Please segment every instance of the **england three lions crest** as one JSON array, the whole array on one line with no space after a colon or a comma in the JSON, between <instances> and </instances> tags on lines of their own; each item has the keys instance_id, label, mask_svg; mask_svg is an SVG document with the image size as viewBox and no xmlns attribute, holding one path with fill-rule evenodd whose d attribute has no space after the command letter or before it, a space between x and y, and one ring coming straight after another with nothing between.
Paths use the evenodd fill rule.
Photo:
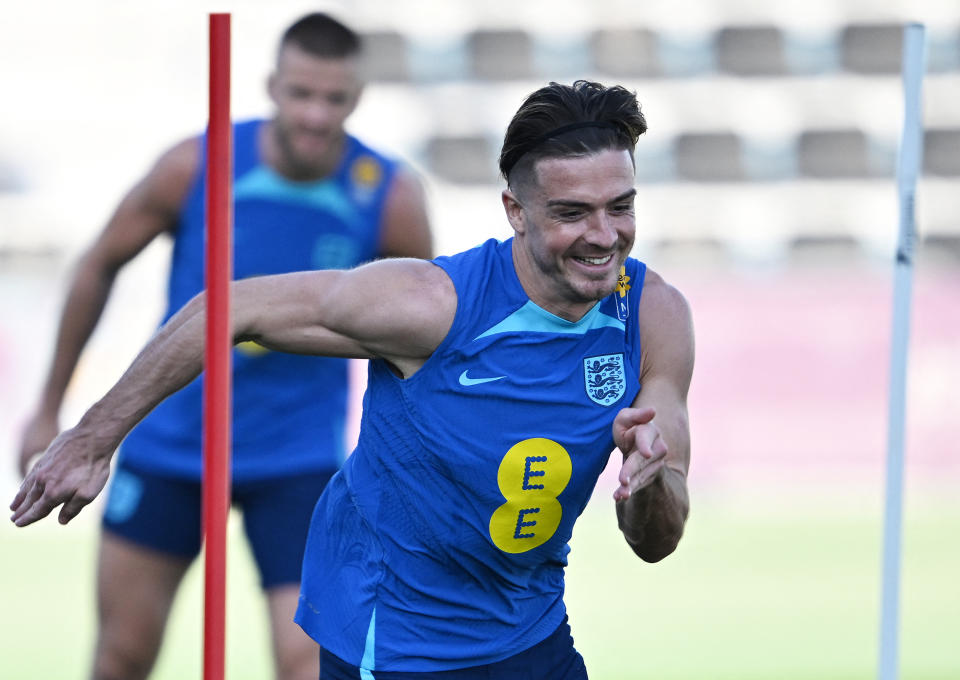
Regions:
<instances>
[{"instance_id":1,"label":"england three lions crest","mask_svg":"<svg viewBox=\"0 0 960 680\"><path fill-rule=\"evenodd\" d=\"M608 406L620 400L624 394L626 386L626 379L624 365L624 357L623 353L590 357L583 360L584 368L585 389L592 401L603 406Z\"/></svg>"}]
</instances>

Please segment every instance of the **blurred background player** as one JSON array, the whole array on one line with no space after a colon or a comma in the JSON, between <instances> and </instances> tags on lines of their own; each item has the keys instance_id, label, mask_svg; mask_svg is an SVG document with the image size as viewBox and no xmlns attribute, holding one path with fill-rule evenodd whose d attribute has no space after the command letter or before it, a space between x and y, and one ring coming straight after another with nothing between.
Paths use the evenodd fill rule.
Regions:
<instances>
[{"instance_id":1,"label":"blurred background player","mask_svg":"<svg viewBox=\"0 0 960 680\"><path fill-rule=\"evenodd\" d=\"M267 91L276 108L272 119L234 123L234 277L241 278L310 269L347 268L380 256L432 257L432 242L421 182L410 171L346 133L343 123L356 107L361 91L361 42L354 31L327 15L315 12L293 23L282 37ZM317 647L294 623L305 537L314 502L343 459L349 369L344 360L274 353L248 342L233 353L233 503L242 509L244 524L268 602L278 678L317 678ZM92 672L94 679L147 677L156 659L175 592L201 546L201 377L154 411L123 443L104 513L98 561L98 633ZM20 474L59 432L58 413L79 357L103 311L118 271L158 236L169 233L174 239L165 321L204 286L204 143L202 137L185 140L164 153L145 177L122 200L101 234L80 259L64 304L52 364L36 408L25 429L20 452Z\"/></svg>"}]
</instances>

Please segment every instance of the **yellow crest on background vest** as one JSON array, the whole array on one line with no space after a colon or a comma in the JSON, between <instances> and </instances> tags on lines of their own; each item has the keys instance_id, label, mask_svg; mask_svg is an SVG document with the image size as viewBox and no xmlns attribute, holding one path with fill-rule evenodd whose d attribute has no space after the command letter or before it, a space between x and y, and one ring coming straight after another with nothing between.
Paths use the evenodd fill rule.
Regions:
<instances>
[{"instance_id":1,"label":"yellow crest on background vest","mask_svg":"<svg viewBox=\"0 0 960 680\"><path fill-rule=\"evenodd\" d=\"M383 173L382 167L378 160L371 156L365 155L356 159L352 165L350 173L353 183L365 188L370 188L377 185L381 180Z\"/></svg>"}]
</instances>

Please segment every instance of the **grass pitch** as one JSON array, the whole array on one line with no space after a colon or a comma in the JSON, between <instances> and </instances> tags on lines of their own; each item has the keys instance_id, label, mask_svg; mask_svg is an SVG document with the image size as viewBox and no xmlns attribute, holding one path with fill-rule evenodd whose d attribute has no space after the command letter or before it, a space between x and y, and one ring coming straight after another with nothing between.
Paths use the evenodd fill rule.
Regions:
<instances>
[{"instance_id":1,"label":"grass pitch","mask_svg":"<svg viewBox=\"0 0 960 680\"><path fill-rule=\"evenodd\" d=\"M880 589L881 507L879 498L858 503L839 497L792 498L788 501L753 498L696 498L686 534L677 552L659 564L647 565L635 558L617 533L612 504L601 486L575 530L567 581L567 602L576 643L585 658L592 680L656 679L661 680L873 680L876 669ZM5 522L0 528L0 679L13 680L40 678L85 679L93 634L93 582L97 509L93 507L67 528L49 520L23 531ZM902 590L901 677L912 680L943 680L960 677L960 660L955 645L960 633L960 507L947 499L916 497L906 510ZM227 677L234 680L271 678L265 609L238 523L232 518L228 592ZM190 572L176 605L154 680L178 680L202 677L202 565L198 562Z\"/></svg>"}]
</instances>

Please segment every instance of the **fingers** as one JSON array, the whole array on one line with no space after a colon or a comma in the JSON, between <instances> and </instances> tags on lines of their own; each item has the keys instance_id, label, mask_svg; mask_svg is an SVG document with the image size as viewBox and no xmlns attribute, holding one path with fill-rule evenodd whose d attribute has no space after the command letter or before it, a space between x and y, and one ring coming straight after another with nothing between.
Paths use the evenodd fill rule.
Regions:
<instances>
[{"instance_id":1,"label":"fingers","mask_svg":"<svg viewBox=\"0 0 960 680\"><path fill-rule=\"evenodd\" d=\"M660 434L659 428L652 421L632 426L627 436L623 437L621 442L615 442L619 446L625 461L634 454L639 454L644 458L661 457L666 454L667 447Z\"/></svg>"},{"instance_id":2,"label":"fingers","mask_svg":"<svg viewBox=\"0 0 960 680\"><path fill-rule=\"evenodd\" d=\"M23 483L19 492L10 507L14 512L10 519L16 526L21 527L26 526L48 515L58 503L44 498L45 486L42 482L30 476Z\"/></svg>"},{"instance_id":3,"label":"fingers","mask_svg":"<svg viewBox=\"0 0 960 680\"><path fill-rule=\"evenodd\" d=\"M614 430L620 429L626 430L635 425L640 424L647 423L653 420L656 412L653 407L646 407L640 408L628 407L620 410L617 414L614 421Z\"/></svg>"},{"instance_id":4,"label":"fingers","mask_svg":"<svg viewBox=\"0 0 960 680\"><path fill-rule=\"evenodd\" d=\"M80 513L79 512L93 499L85 498L79 494L75 494L62 507L58 517L58 522L62 525L66 524Z\"/></svg>"},{"instance_id":5,"label":"fingers","mask_svg":"<svg viewBox=\"0 0 960 680\"><path fill-rule=\"evenodd\" d=\"M614 494L614 500L624 500L636 491L649 485L660 472L665 464L668 448L654 425L646 428L638 428L632 451L624 451L625 458L619 476L619 485Z\"/></svg>"},{"instance_id":6,"label":"fingers","mask_svg":"<svg viewBox=\"0 0 960 680\"><path fill-rule=\"evenodd\" d=\"M628 463L635 462L629 469L626 463L622 469L620 483L613 496L615 501L626 500L634 493L648 486L660 473L665 466L665 460L663 459L641 461L641 457L635 455L628 458Z\"/></svg>"},{"instance_id":7,"label":"fingers","mask_svg":"<svg viewBox=\"0 0 960 680\"><path fill-rule=\"evenodd\" d=\"M9 507L14 512L10 519L17 527L24 527L46 517L58 506L63 504L59 517L60 524L65 524L75 517L85 505L89 504L96 495L83 492L79 490L71 490L70 484L58 484L49 482L40 473L31 472L22 484L20 490Z\"/></svg>"},{"instance_id":8,"label":"fingers","mask_svg":"<svg viewBox=\"0 0 960 680\"><path fill-rule=\"evenodd\" d=\"M57 507L63 505L59 515L60 524L66 524L98 495L105 485L108 476L111 452L105 452L96 448L96 442L92 442L90 437L74 429L63 434L55 440L26 476L10 507L13 512L10 520L19 527L27 526L47 516Z\"/></svg>"},{"instance_id":9,"label":"fingers","mask_svg":"<svg viewBox=\"0 0 960 680\"><path fill-rule=\"evenodd\" d=\"M18 492L9 506L9 510L16 511L24 501L28 493L28 491L31 487L27 485L26 479L21 484Z\"/></svg>"},{"instance_id":10,"label":"fingers","mask_svg":"<svg viewBox=\"0 0 960 680\"><path fill-rule=\"evenodd\" d=\"M57 519L62 524L66 524L75 517L91 500L76 493L67 499L58 494L48 494L39 483L34 483L30 491L25 494L24 499L17 507L11 507L14 511L11 519L16 526L23 527L33 523L47 516L58 506L64 504Z\"/></svg>"},{"instance_id":11,"label":"fingers","mask_svg":"<svg viewBox=\"0 0 960 680\"><path fill-rule=\"evenodd\" d=\"M624 453L633 447L634 427L649 423L653 420L656 412L652 407L636 408L623 408L616 416L613 425L614 442Z\"/></svg>"}]
</instances>

